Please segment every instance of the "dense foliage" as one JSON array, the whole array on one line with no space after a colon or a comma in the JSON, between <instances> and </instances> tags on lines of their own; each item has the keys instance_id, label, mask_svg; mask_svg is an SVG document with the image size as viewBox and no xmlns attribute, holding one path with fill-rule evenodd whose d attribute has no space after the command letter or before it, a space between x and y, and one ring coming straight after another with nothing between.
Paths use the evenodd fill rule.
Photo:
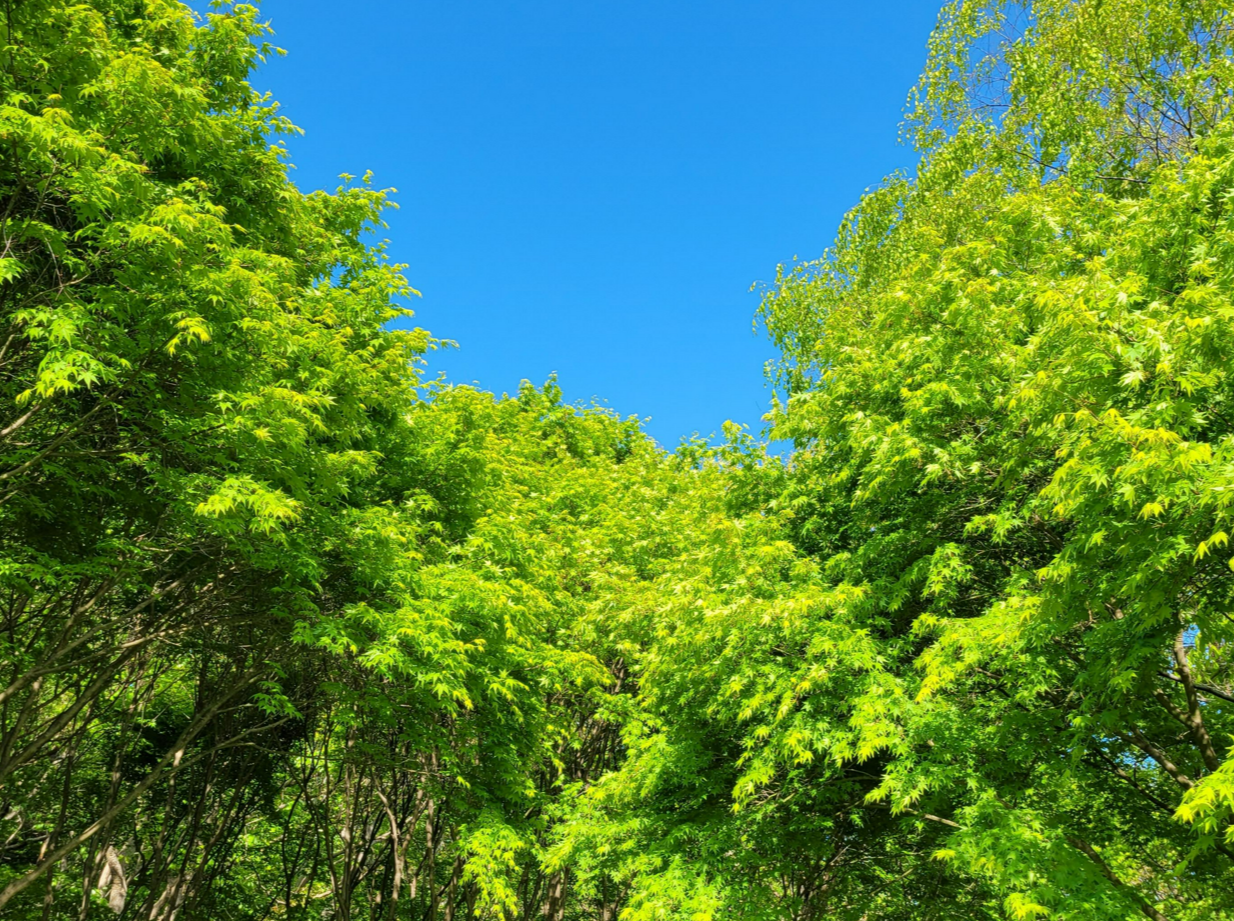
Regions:
<instances>
[{"instance_id":1,"label":"dense foliage","mask_svg":"<svg viewBox=\"0 0 1234 921\"><path fill-rule=\"evenodd\" d=\"M388 199L365 180L306 195L289 182L280 137L296 130L246 79L273 47L253 6L224 4L202 19L177 0L11 0L0 17L0 909L16 919L519 919L627 921L1016 919L1234 921L1234 162L1234 15L1223 0L958 0L943 10L905 125L922 163L863 198L822 260L782 269L761 316L783 356L771 433L795 446L782 461L733 426L721 444L659 449L632 420L564 403L555 381L501 398L423 376L434 342L401 307L414 292L374 238Z\"/></svg>"}]
</instances>

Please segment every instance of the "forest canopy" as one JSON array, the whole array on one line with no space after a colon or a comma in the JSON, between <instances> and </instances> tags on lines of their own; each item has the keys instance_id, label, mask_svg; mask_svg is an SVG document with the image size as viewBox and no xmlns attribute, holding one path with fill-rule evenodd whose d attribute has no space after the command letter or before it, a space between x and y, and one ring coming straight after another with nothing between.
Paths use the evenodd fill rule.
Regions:
<instances>
[{"instance_id":1,"label":"forest canopy","mask_svg":"<svg viewBox=\"0 0 1234 921\"><path fill-rule=\"evenodd\" d=\"M767 435L794 445L782 458L734 424L719 442L658 447L634 419L565 401L555 379L501 398L425 374L433 336L410 325L411 284L374 234L391 199L364 176L331 193L303 193L287 178L290 123L248 77L276 49L256 7L224 2L202 17L177 0L11 0L0 14L0 914L15 919L490 921L1026 921L1234 921L1234 170L1234 14L1225 0L957 0L942 9L903 127L921 162L860 198L822 259L781 267L759 314L780 355Z\"/></svg>"}]
</instances>

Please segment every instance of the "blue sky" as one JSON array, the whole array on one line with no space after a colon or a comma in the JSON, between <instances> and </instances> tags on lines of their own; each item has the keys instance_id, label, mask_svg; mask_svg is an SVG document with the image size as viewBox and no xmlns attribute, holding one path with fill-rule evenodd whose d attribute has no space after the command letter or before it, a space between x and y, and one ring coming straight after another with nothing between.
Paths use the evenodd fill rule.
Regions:
<instances>
[{"instance_id":1,"label":"blue sky","mask_svg":"<svg viewBox=\"0 0 1234 921\"><path fill-rule=\"evenodd\" d=\"M373 171L376 185L396 187L400 210L390 217L390 251L423 295L414 305L418 324L461 347L431 356L430 370L495 391L514 391L523 378L539 383L555 370L569 400L599 399L622 413L650 417L647 430L668 447L695 431L706 435L728 418L758 430L770 399L762 368L774 349L751 325L759 298L750 285L773 278L779 262L819 256L844 213L868 186L915 159L896 139L904 100L919 71L937 8L931 0L796 0L451 2L447 0L264 0L260 7L289 55L271 60L254 78L256 87L270 90L306 134L289 142L300 187L334 188L339 173Z\"/></svg>"}]
</instances>

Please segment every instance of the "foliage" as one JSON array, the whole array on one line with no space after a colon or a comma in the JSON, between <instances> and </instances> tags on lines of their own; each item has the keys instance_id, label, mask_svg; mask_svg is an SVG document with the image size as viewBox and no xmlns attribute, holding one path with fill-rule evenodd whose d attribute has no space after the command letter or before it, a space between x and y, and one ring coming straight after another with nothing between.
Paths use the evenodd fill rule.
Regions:
<instances>
[{"instance_id":1,"label":"foliage","mask_svg":"<svg viewBox=\"0 0 1234 921\"><path fill-rule=\"evenodd\" d=\"M922 163L865 196L821 261L782 269L761 314L783 357L771 434L795 443L783 461L731 424L721 442L661 450L632 419L564 403L556 380L502 398L422 376L434 339L409 325L412 288L376 239L387 194L347 176L336 194L303 194L288 180L281 138L296 130L246 79L273 48L255 7L226 3L200 18L176 0L23 0L4 7L0 113L0 685L0 909L13 918L312 918L660 921L1234 918L1234 675L1232 671L1234 251L1234 16L1217 0L956 1L943 10L905 125Z\"/></svg>"}]
</instances>

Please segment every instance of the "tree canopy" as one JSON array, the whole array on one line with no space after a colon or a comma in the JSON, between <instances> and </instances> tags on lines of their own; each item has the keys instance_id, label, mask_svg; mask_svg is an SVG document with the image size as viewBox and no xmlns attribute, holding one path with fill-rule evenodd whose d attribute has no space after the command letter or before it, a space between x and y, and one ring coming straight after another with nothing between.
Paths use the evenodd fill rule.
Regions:
<instances>
[{"instance_id":1,"label":"tree canopy","mask_svg":"<svg viewBox=\"0 0 1234 921\"><path fill-rule=\"evenodd\" d=\"M942 10L903 128L921 163L862 197L822 259L781 267L759 313L780 354L768 435L794 445L782 458L733 424L719 441L658 447L634 419L565 401L555 379L501 398L425 374L436 340L410 325L412 286L377 238L390 194L351 176L335 194L301 192L289 179L283 138L297 130L247 78L275 48L256 7L224 2L202 17L177 0L11 0L0 16L0 913L15 918L619 921L1234 920L1234 175L1234 13L1223 0L956 0Z\"/></svg>"}]
</instances>

